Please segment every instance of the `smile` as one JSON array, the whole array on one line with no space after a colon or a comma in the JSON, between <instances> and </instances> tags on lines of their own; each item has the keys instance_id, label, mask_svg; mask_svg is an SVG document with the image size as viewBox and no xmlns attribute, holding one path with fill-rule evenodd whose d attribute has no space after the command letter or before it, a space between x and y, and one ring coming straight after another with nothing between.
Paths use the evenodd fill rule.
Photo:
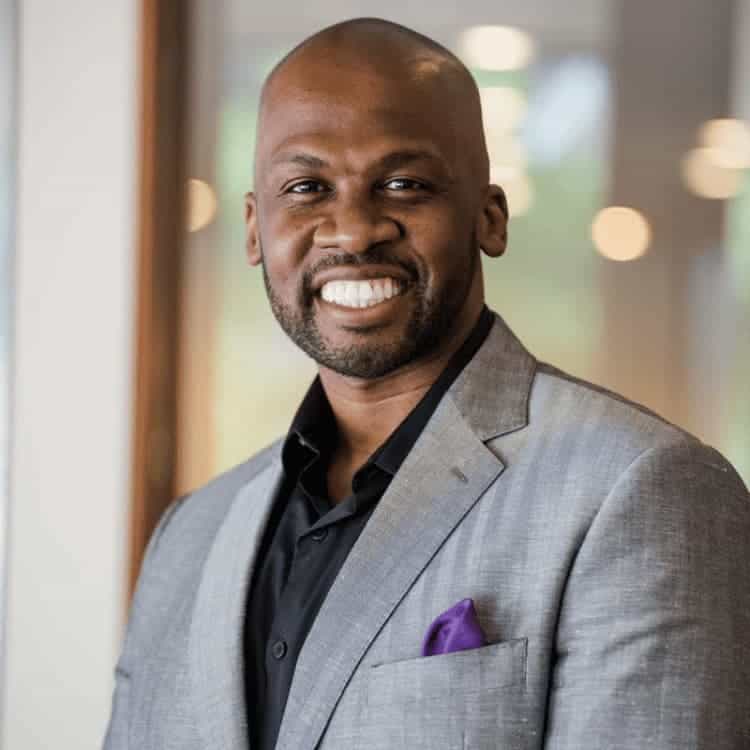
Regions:
<instances>
[{"instance_id":1,"label":"smile","mask_svg":"<svg viewBox=\"0 0 750 750\"><path fill-rule=\"evenodd\" d=\"M323 285L320 293L323 300L345 307L354 308L363 308L375 306L403 293L407 286L400 281L389 277L362 280L334 280Z\"/></svg>"}]
</instances>

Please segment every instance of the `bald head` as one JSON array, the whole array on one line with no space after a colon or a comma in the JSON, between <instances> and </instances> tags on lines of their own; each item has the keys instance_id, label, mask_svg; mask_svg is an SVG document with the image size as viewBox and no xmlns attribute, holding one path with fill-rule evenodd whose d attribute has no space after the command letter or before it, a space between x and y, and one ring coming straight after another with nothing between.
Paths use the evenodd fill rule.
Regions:
<instances>
[{"instance_id":1,"label":"bald head","mask_svg":"<svg viewBox=\"0 0 750 750\"><path fill-rule=\"evenodd\" d=\"M275 126L275 113L291 99L307 99L337 89L365 107L383 101L408 109L416 104L441 121L473 174L485 185L489 178L489 167L482 123L479 93L471 73L455 55L435 41L404 26L376 18L358 18L328 27L301 42L276 65L267 78L262 89L259 116L259 146L267 131Z\"/></svg>"},{"instance_id":2,"label":"bald head","mask_svg":"<svg viewBox=\"0 0 750 750\"><path fill-rule=\"evenodd\" d=\"M331 61L363 67L371 66L384 72L395 69L400 75L414 75L423 79L433 76L442 76L444 83L449 81L478 103L478 92L472 76L463 63L449 50L430 38L399 24L376 18L358 18L339 23L322 30L304 40L294 48L276 65L268 76L264 85L264 92L278 75L300 58L315 58L320 55L333 57Z\"/></svg>"}]
</instances>

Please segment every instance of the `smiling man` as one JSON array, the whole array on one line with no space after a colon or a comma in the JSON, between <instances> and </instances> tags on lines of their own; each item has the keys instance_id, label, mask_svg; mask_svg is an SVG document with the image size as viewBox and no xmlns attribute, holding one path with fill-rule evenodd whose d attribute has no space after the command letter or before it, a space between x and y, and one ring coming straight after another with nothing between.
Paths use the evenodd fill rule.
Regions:
<instances>
[{"instance_id":1,"label":"smiling man","mask_svg":"<svg viewBox=\"0 0 750 750\"><path fill-rule=\"evenodd\" d=\"M479 247L493 257L505 251L507 206L501 188L490 185L478 91L470 74L458 60L428 40L383 22L354 22L325 31L292 52L269 77L262 96L256 151L256 193L247 197L249 262L262 265L272 310L288 336L320 365L320 378L339 425L327 477L334 501L348 494L354 472L393 431L426 392L479 319L484 302Z\"/></svg>"},{"instance_id":2,"label":"smiling man","mask_svg":"<svg viewBox=\"0 0 750 750\"><path fill-rule=\"evenodd\" d=\"M490 184L478 92L470 74L449 51L410 30L378 19L357 19L324 30L299 45L275 68L263 87L256 147L255 192L246 196L247 250L250 263L262 267L270 304L283 330L320 368L284 439L171 506L152 537L142 569L121 657L106 748L256 750L497 748L567 750L645 748L750 748L750 554L750 498L738 475L717 452L635 404L570 377L532 357L498 316L485 306L480 253L497 258L506 250L507 205L501 188Z\"/></svg>"}]
</instances>

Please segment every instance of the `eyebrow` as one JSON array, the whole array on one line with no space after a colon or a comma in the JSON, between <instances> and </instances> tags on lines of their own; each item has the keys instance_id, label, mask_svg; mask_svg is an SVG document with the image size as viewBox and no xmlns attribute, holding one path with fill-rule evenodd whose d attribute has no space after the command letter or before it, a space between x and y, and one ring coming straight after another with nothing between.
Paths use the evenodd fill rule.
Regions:
<instances>
[{"instance_id":1,"label":"eyebrow","mask_svg":"<svg viewBox=\"0 0 750 750\"><path fill-rule=\"evenodd\" d=\"M433 152L427 149L402 149L385 155L376 163L380 168L388 170L394 169L416 161L430 161L438 164L444 169L448 168L443 159ZM321 158L312 154L303 152L282 152L272 159L271 166L274 167L283 164L295 164L312 169L320 169L330 166L328 162Z\"/></svg>"},{"instance_id":2,"label":"eyebrow","mask_svg":"<svg viewBox=\"0 0 750 750\"><path fill-rule=\"evenodd\" d=\"M296 164L313 169L326 167L329 164L324 160L311 154L305 153L285 153L283 152L272 159L271 165L276 166L282 164Z\"/></svg>"}]
</instances>

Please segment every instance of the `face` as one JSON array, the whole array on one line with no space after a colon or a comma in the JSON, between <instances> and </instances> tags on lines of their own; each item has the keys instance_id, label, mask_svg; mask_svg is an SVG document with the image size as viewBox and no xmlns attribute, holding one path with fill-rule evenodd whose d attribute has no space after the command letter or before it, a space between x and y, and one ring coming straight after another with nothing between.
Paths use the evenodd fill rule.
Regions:
<instances>
[{"instance_id":1,"label":"face","mask_svg":"<svg viewBox=\"0 0 750 750\"><path fill-rule=\"evenodd\" d=\"M265 283L274 315L291 339L321 365L343 375L368 379L380 377L430 355L439 348L462 321L478 314L483 301L479 253L480 242L497 251L500 231L504 250L504 222L496 189L488 190L471 168L455 132L456 124L428 87L362 72L342 75L306 67L304 73L275 82L264 107L256 156L256 192L247 199L248 252L251 262L262 262Z\"/></svg>"}]
</instances>

